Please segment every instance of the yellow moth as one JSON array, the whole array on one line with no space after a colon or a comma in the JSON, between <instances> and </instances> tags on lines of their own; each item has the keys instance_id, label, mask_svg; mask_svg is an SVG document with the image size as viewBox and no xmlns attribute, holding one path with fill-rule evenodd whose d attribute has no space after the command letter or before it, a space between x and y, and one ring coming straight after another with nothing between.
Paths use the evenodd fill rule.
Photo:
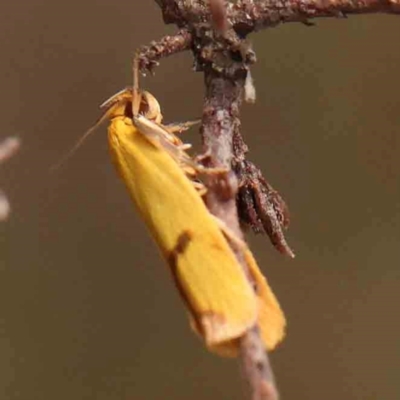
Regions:
<instances>
[{"instance_id":1,"label":"yellow moth","mask_svg":"<svg viewBox=\"0 0 400 400\"><path fill-rule=\"evenodd\" d=\"M158 101L149 93L135 87L118 93L102 105L104 112L99 122L109 118L108 138L112 159L120 176L125 184L135 205L168 264L175 284L190 314L192 325L210 350L225 356L236 356L238 349L238 339L250 328L258 322L266 348L271 349L284 337L285 318L275 297L258 267L247 245L243 243L243 253L255 287L251 285L229 244L227 236L205 206L198 187L191 179L195 172L195 162L185 151L186 147L174 133L186 129L187 125L161 125L162 117Z\"/></svg>"}]
</instances>

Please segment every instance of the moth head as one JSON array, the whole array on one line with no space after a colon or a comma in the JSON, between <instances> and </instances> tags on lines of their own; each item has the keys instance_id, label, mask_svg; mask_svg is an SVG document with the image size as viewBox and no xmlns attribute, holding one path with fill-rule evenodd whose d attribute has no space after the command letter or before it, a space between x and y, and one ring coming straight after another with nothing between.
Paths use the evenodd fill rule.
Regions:
<instances>
[{"instance_id":1,"label":"moth head","mask_svg":"<svg viewBox=\"0 0 400 400\"><path fill-rule=\"evenodd\" d=\"M111 119L120 116L124 116L129 118L133 117L132 109L133 95L133 91L131 87L127 87L115 94L103 103L100 108L104 110L104 115ZM149 120L157 123L161 123L162 117L160 106L155 97L150 93L146 91L138 91L136 95L140 97L136 100L139 104L139 108L138 113Z\"/></svg>"},{"instance_id":2,"label":"moth head","mask_svg":"<svg viewBox=\"0 0 400 400\"><path fill-rule=\"evenodd\" d=\"M160 124L163 118L161 112L160 106L158 102L154 96L150 92L144 91L139 94L141 97L139 112L142 115L147 119L158 124Z\"/></svg>"},{"instance_id":3,"label":"moth head","mask_svg":"<svg viewBox=\"0 0 400 400\"><path fill-rule=\"evenodd\" d=\"M148 120L160 124L162 120L162 116L159 104L155 97L148 92L144 91L135 90L131 87L126 87L106 100L100 107L103 111L102 115L101 115L92 127L82 136L65 156L61 158L59 162L52 166L51 170L57 170L79 147L95 130L98 126L108 119L112 120L117 117L125 117L133 119L133 109L132 105L134 101L134 93L137 97L135 101L138 106L138 114L142 115Z\"/></svg>"}]
</instances>

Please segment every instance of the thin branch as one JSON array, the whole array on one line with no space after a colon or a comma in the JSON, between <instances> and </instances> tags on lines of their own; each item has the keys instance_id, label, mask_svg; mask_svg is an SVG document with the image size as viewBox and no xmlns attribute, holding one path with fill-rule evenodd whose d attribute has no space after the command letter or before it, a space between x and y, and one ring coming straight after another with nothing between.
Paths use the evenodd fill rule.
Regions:
<instances>
[{"instance_id":1,"label":"thin branch","mask_svg":"<svg viewBox=\"0 0 400 400\"><path fill-rule=\"evenodd\" d=\"M206 92L203 109L202 134L207 154L211 154L211 165L230 168L232 160L232 145L234 132L238 132L239 124L239 109L243 93L245 74L242 74L242 79L234 81L217 73L211 68L205 68L205 74ZM269 359L257 325L246 332L240 340L240 360L245 378L248 384L252 400L276 400L278 396ZM237 180L235 176L228 175L224 177L210 177L207 183L208 190L206 200L209 210L226 224L239 238L243 237L239 224L236 203ZM234 249L237 257L250 280L251 279L241 253L238 249ZM241 69L239 62L237 68Z\"/></svg>"},{"instance_id":2,"label":"thin branch","mask_svg":"<svg viewBox=\"0 0 400 400\"><path fill-rule=\"evenodd\" d=\"M238 0L226 2L227 20L240 35L245 35L258 30L287 22L306 22L310 19L332 17L343 17L349 14L383 13L400 14L400 0L282 0L278 1L270 0ZM188 22L208 21L210 12L206 1L164 0L155 0L162 10L165 23L175 23L179 28L186 27ZM188 12L188 4L190 4L191 12Z\"/></svg>"},{"instance_id":3,"label":"thin branch","mask_svg":"<svg viewBox=\"0 0 400 400\"><path fill-rule=\"evenodd\" d=\"M274 400L279 398L279 395L277 391L271 365L265 351L262 341L260 341L260 336L257 327L255 327L248 331L241 341L240 358L243 371L250 388L252 400Z\"/></svg>"},{"instance_id":4,"label":"thin branch","mask_svg":"<svg viewBox=\"0 0 400 400\"><path fill-rule=\"evenodd\" d=\"M151 72L156 67L159 65L158 60L178 53L190 49L192 41L192 34L186 29L180 29L175 35L169 36L164 36L161 40L152 42L148 45L141 48L139 54L139 68L143 71L147 70Z\"/></svg>"},{"instance_id":5,"label":"thin branch","mask_svg":"<svg viewBox=\"0 0 400 400\"><path fill-rule=\"evenodd\" d=\"M208 0L155 0L161 9L164 21L167 24L175 23L179 28L186 27L190 23L203 21L209 17L209 13Z\"/></svg>"},{"instance_id":6,"label":"thin branch","mask_svg":"<svg viewBox=\"0 0 400 400\"><path fill-rule=\"evenodd\" d=\"M387 13L392 14L396 14L400 13L400 0L296 0L284 0L276 1L268 0L264 1L238 0L237 2L228 2L228 18L236 31L245 34L282 23L287 22L305 22L309 19L314 18L337 17L343 17L348 14Z\"/></svg>"}]
</instances>

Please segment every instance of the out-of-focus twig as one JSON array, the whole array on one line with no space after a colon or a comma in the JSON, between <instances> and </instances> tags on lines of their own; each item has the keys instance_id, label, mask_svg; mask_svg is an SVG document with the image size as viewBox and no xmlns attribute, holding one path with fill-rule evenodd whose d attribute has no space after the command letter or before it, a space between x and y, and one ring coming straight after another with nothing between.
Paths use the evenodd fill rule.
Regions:
<instances>
[{"instance_id":1,"label":"out-of-focus twig","mask_svg":"<svg viewBox=\"0 0 400 400\"><path fill-rule=\"evenodd\" d=\"M0 165L6 161L14 155L17 151L20 146L20 140L16 137L9 137L5 139L0 143ZM10 204L6 196L2 190L0 190L0 222L5 220L8 218L11 209Z\"/></svg>"},{"instance_id":2,"label":"out-of-focus twig","mask_svg":"<svg viewBox=\"0 0 400 400\"><path fill-rule=\"evenodd\" d=\"M19 148L20 146L20 140L16 137L9 137L5 139L0 143L0 164L4 162L13 156Z\"/></svg>"}]
</instances>

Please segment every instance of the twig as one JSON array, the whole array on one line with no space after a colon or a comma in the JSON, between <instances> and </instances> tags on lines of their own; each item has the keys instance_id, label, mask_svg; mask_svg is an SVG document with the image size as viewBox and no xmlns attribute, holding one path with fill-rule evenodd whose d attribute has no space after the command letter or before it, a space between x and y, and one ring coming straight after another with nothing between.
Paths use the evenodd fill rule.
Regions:
<instances>
[{"instance_id":1,"label":"twig","mask_svg":"<svg viewBox=\"0 0 400 400\"><path fill-rule=\"evenodd\" d=\"M159 64L158 60L183 51L190 49L192 38L190 32L186 29L182 29L172 36L165 36L159 42L153 41L147 46L143 46L139 54L139 68L142 70L147 70L152 71Z\"/></svg>"},{"instance_id":2,"label":"twig","mask_svg":"<svg viewBox=\"0 0 400 400\"><path fill-rule=\"evenodd\" d=\"M20 140L15 137L9 137L5 139L0 143L0 165L6 161L14 155L17 151L20 146ZM8 217L10 213L11 209L10 204L6 196L2 190L0 190L0 222L5 221Z\"/></svg>"},{"instance_id":3,"label":"twig","mask_svg":"<svg viewBox=\"0 0 400 400\"><path fill-rule=\"evenodd\" d=\"M395 14L400 13L400 0L305 0L260 1L244 0L239 0L228 4L228 18L235 30L243 34L249 33L264 28L287 22L307 22L308 19L314 18L337 17L344 17L348 14L384 13Z\"/></svg>"},{"instance_id":4,"label":"twig","mask_svg":"<svg viewBox=\"0 0 400 400\"><path fill-rule=\"evenodd\" d=\"M310 18L344 17L348 14L358 14L377 13L400 14L400 0L282 0L278 1L266 0L237 0L235 1L226 1L226 13L228 22L238 34L243 35L265 28L288 22L306 22ZM210 12L206 0L155 0L162 10L165 23L174 23L180 28L195 20L199 22L208 20ZM191 4L191 13L187 12L187 4Z\"/></svg>"},{"instance_id":5,"label":"twig","mask_svg":"<svg viewBox=\"0 0 400 400\"><path fill-rule=\"evenodd\" d=\"M229 77L222 76L209 66L205 66L206 93L204 103L202 134L206 150L211 156L213 166L221 166L230 168L233 156L232 147L234 132L238 133L239 121L239 109L243 93L245 73L242 78L233 80ZM257 326L253 326L240 340L240 358L245 378L248 383L252 400L276 400L278 396L273 377L272 368ZM220 219L239 237L243 237L239 224L236 203L237 180L235 176L229 175L224 178L211 177L207 183L208 190L206 199L209 210ZM235 248L237 257L248 276L249 276L242 254ZM241 62L236 67L240 70Z\"/></svg>"},{"instance_id":6,"label":"twig","mask_svg":"<svg viewBox=\"0 0 400 400\"><path fill-rule=\"evenodd\" d=\"M260 336L257 327L255 327L248 331L241 341L241 350L240 359L245 377L248 382L251 393L251 400L271 400L278 399L279 395L277 391L271 365L265 351L262 341L260 341Z\"/></svg>"}]
</instances>

